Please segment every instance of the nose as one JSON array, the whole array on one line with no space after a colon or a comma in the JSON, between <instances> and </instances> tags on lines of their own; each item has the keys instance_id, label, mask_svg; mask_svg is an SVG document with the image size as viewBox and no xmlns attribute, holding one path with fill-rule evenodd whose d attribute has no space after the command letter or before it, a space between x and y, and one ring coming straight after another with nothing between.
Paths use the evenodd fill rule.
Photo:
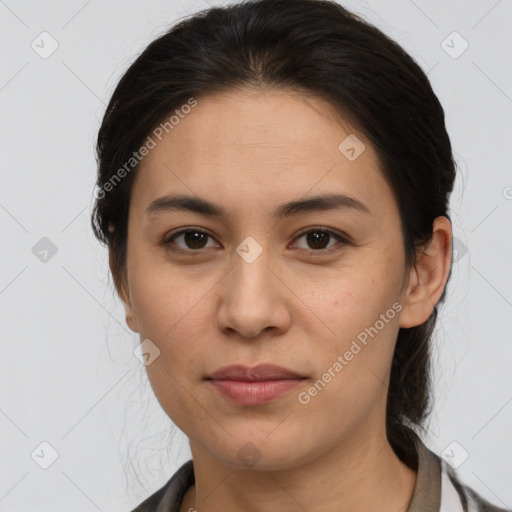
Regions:
<instances>
[{"instance_id":1,"label":"nose","mask_svg":"<svg viewBox=\"0 0 512 512\"><path fill-rule=\"evenodd\" d=\"M271 251L266 249L253 261L246 259L235 252L233 259L233 267L220 284L220 302L218 312L218 326L224 333L236 332L243 338L255 338L265 330L273 330L276 334L284 332L289 328L291 321L290 305L289 301L292 294L278 274L278 266L271 256Z\"/></svg>"}]
</instances>

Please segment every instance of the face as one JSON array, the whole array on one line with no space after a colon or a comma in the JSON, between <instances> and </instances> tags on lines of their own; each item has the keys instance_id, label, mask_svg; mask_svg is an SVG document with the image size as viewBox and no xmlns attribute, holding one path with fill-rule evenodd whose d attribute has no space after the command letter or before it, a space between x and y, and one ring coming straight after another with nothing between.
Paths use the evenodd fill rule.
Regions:
<instances>
[{"instance_id":1,"label":"face","mask_svg":"<svg viewBox=\"0 0 512 512\"><path fill-rule=\"evenodd\" d=\"M145 368L158 401L175 424L188 435L193 450L235 467L244 467L243 456L250 455L262 469L288 468L342 448L384 432L386 396L392 355L399 328L408 322L404 284L408 282L398 209L391 190L382 175L377 154L365 136L345 120L339 118L328 103L290 91L250 91L246 90L199 97L196 105L143 159L132 188L128 227L126 287L121 293L129 326L161 353ZM251 367L262 364L278 365L302 377L282 385L280 393L259 395L252 404L247 393L236 401L208 377L221 368L235 364ZM160 197L182 195L212 203L223 215L183 206ZM325 195L349 196L352 202L311 201ZM296 208L282 206L296 201Z\"/></svg>"}]
</instances>

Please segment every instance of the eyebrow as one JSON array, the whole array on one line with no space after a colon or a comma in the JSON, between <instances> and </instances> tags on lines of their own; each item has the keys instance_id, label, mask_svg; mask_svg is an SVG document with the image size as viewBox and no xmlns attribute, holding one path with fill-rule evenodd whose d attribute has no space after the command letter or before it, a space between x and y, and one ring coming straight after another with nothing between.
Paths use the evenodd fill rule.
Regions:
<instances>
[{"instance_id":1,"label":"eyebrow","mask_svg":"<svg viewBox=\"0 0 512 512\"><path fill-rule=\"evenodd\" d=\"M325 194L297 200L282 204L272 213L273 217L278 218L290 217L301 213L323 211L337 210L344 211L353 211L361 213L371 214L369 208L356 198L342 194ZM190 211L210 217L217 217L221 219L227 219L229 216L226 210L221 206L204 199L198 197L185 195L168 195L157 198L150 203L146 210L147 216L154 216L161 213L172 211Z\"/></svg>"}]
</instances>

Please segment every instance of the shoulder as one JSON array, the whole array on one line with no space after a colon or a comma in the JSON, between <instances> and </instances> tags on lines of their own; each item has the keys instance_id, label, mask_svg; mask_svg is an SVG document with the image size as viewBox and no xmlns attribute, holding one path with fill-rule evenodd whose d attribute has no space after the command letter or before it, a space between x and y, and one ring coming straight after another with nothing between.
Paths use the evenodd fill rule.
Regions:
<instances>
[{"instance_id":1,"label":"shoulder","mask_svg":"<svg viewBox=\"0 0 512 512\"><path fill-rule=\"evenodd\" d=\"M417 479L412 500L407 512L422 512L426 511L439 512L512 512L511 508L503 508L491 503L462 481L455 469L444 459L429 449L417 435L415 439L417 462ZM507 507L509 506L501 502Z\"/></svg>"},{"instance_id":2,"label":"shoulder","mask_svg":"<svg viewBox=\"0 0 512 512\"><path fill-rule=\"evenodd\" d=\"M170 482L167 482L164 486L150 496L137 506L132 512L156 512L158 506L162 499L164 493Z\"/></svg>"},{"instance_id":3,"label":"shoulder","mask_svg":"<svg viewBox=\"0 0 512 512\"><path fill-rule=\"evenodd\" d=\"M132 512L158 512L162 511L169 512L179 512L180 506L184 495L189 487L194 484L194 476L192 459L182 465L174 474L165 485L152 494L136 507Z\"/></svg>"},{"instance_id":4,"label":"shoulder","mask_svg":"<svg viewBox=\"0 0 512 512\"><path fill-rule=\"evenodd\" d=\"M451 500L451 496L456 496L460 501L463 512L512 512L512 509L501 508L491 503L462 481L456 471L444 460L440 459L442 470L442 485L441 496L447 505ZM451 507L445 506L447 512ZM445 512L442 506L440 512Z\"/></svg>"},{"instance_id":5,"label":"shoulder","mask_svg":"<svg viewBox=\"0 0 512 512\"><path fill-rule=\"evenodd\" d=\"M451 484L457 493L463 506L463 510L469 512L512 512L511 509L502 508L491 503L480 495L473 489L460 480L457 473L448 465L443 460L443 474L445 472L447 484Z\"/></svg>"}]
</instances>

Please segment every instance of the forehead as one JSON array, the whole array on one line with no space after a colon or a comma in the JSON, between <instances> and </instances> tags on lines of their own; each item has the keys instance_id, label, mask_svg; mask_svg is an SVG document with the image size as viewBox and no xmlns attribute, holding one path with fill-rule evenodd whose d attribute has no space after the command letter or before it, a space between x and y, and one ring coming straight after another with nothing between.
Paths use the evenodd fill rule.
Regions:
<instances>
[{"instance_id":1,"label":"forehead","mask_svg":"<svg viewBox=\"0 0 512 512\"><path fill-rule=\"evenodd\" d=\"M251 153L263 156L296 158L311 154L337 151L339 143L348 135L356 130L339 114L333 106L319 98L308 96L294 90L261 90L243 89L205 95L198 98L196 106L179 120L175 115L176 125L167 128L163 134L165 141L152 151L149 160L166 150L163 146L171 146L173 142L186 143L185 151L199 157L205 152L210 156L214 154L231 157L241 152L245 155ZM177 143L173 149L176 155L183 153ZM251 163L246 161L246 166Z\"/></svg>"},{"instance_id":2,"label":"forehead","mask_svg":"<svg viewBox=\"0 0 512 512\"><path fill-rule=\"evenodd\" d=\"M241 90L207 95L196 98L197 104L170 129L164 130L160 140L152 136L157 144L141 162L134 185L133 199L142 205L146 205L164 193L179 192L214 198L218 201L236 203L242 195L246 205L248 197L262 208L273 202L282 202L283 198L293 199L307 195L335 191L355 196L365 204L380 202L384 208L386 201L392 200L391 193L380 171L378 157L366 137L323 100L288 90L270 91Z\"/></svg>"}]
</instances>

